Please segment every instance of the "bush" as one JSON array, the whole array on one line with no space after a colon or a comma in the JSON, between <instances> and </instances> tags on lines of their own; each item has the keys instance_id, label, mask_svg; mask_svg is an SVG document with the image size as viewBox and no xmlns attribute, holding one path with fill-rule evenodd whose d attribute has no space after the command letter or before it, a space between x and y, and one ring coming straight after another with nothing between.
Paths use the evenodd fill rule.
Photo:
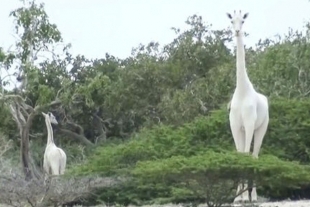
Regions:
<instances>
[{"instance_id":1,"label":"bush","mask_svg":"<svg viewBox=\"0 0 310 207\"><path fill-rule=\"evenodd\" d=\"M199 116L192 122L179 127L159 125L151 129L143 129L128 141L120 144L109 144L103 147L99 147L87 163L71 170L74 175L96 174L108 176L121 176L129 178L128 182L112 189L98 190L99 198L111 202L111 195L108 199L106 196L117 192L117 198L113 201L124 203L132 202L139 205L144 202L192 201L206 200L201 193L195 193L182 185L190 177L197 183L201 186L201 179L216 181L216 183L224 182L223 186L230 185L233 193L235 189L235 180L229 176L237 175L244 171L246 176L252 175L255 169L254 177L260 184L260 195L273 197L286 194L289 190L308 185L309 178L305 173L308 167L299 165L293 161L309 164L309 155L307 151L309 144L308 120L310 103L305 100L296 100L278 99L270 101L270 124L262 148L259 159L255 160L247 156L239 160L240 155L232 154L235 148L229 125L227 108L214 111L207 117ZM205 176L206 171L211 177ZM277 188L275 192L269 190ZM231 192L227 199L231 199ZM173 181L173 176L178 179ZM215 174L219 177L214 178Z\"/></svg>"},{"instance_id":2,"label":"bush","mask_svg":"<svg viewBox=\"0 0 310 207\"><path fill-rule=\"evenodd\" d=\"M269 187L270 189L293 188L299 185L310 183L309 166L304 166L294 162L283 161L273 156L263 156L259 159L255 159L250 156L248 156L234 152L217 152L209 151L203 154L189 157L179 156L169 158L156 161L152 161L138 162L132 173L140 182L140 186L155 183L158 185L163 185L170 186L171 191L167 195L171 202L180 202L188 201L188 198L197 197L193 200L200 200L209 203L224 203L231 202L236 194L237 184L243 180L255 180L256 186L261 187Z\"/></svg>"},{"instance_id":3,"label":"bush","mask_svg":"<svg viewBox=\"0 0 310 207\"><path fill-rule=\"evenodd\" d=\"M278 98L274 100L270 100L270 122L267 133L262 146L262 153L269 153L277 156L285 160L298 161L309 164L310 160L310 154L309 150L310 144L310 129L310 109L310 104L309 100L305 99L303 100Z\"/></svg>"},{"instance_id":4,"label":"bush","mask_svg":"<svg viewBox=\"0 0 310 207\"><path fill-rule=\"evenodd\" d=\"M259 159L255 159L249 156L230 151L216 152L209 150L202 154L188 157L182 156L174 156L170 158L137 162L128 175L131 179L120 185L110 188L102 188L95 193L89 200L100 200L111 204L116 203L125 205L132 204L138 205L170 202L177 203L183 202L208 203L209 206L232 202L235 196L238 183L244 180L254 180L258 188L267 188L272 190L276 189L291 188L306 184L310 184L309 166L301 165L296 162L283 161L273 156L264 155Z\"/></svg>"},{"instance_id":5,"label":"bush","mask_svg":"<svg viewBox=\"0 0 310 207\"><path fill-rule=\"evenodd\" d=\"M129 141L117 145L113 144L108 144L102 147L98 147L93 156L88 161L86 164L72 170L72 173L82 175L93 173L103 175L113 175L122 171L131 168L139 161L154 160L167 158L178 155L189 156L196 155L204 152L208 149L213 149L216 151L220 151L229 149L233 149L233 140L229 136L229 124L227 120L227 111L221 110L212 112L212 116L204 117L198 117L194 122L186 124L181 127L177 127L162 125L155 126L153 129L143 129L132 137ZM220 130L217 131L213 130L216 128ZM221 143L221 147L219 147L219 143Z\"/></svg>"}]
</instances>

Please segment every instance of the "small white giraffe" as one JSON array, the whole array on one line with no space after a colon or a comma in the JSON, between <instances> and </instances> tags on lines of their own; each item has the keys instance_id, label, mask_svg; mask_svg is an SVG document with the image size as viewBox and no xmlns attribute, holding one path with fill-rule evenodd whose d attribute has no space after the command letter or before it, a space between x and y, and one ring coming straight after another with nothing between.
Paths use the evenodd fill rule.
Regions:
<instances>
[{"instance_id":1,"label":"small white giraffe","mask_svg":"<svg viewBox=\"0 0 310 207\"><path fill-rule=\"evenodd\" d=\"M248 13L242 15L241 11L237 12L235 10L233 15L227 13L228 18L230 19L235 33L237 45L236 60L236 86L230 105L230 113L229 115L230 125L237 151L244 153L250 153L251 143L254 135L253 157L257 158L269 123L269 109L267 97L257 92L254 88L248 77L245 65L245 52L244 48L242 27L245 20L248 16ZM249 201L249 192L246 191L235 198L234 202ZM251 196L251 201L257 201L256 187L253 185ZM241 183L238 187L237 193L238 191L248 188L246 182L243 186Z\"/></svg>"},{"instance_id":2,"label":"small white giraffe","mask_svg":"<svg viewBox=\"0 0 310 207\"><path fill-rule=\"evenodd\" d=\"M58 123L54 115L50 112L46 114L42 112L43 116L45 117L45 121L47 129L48 135L47 139L47 143L44 155L43 166L44 170L47 175L59 175L64 174L65 170L67 157L64 151L60 148L55 145L53 138L53 132L51 123L55 124L59 124Z\"/></svg>"}]
</instances>

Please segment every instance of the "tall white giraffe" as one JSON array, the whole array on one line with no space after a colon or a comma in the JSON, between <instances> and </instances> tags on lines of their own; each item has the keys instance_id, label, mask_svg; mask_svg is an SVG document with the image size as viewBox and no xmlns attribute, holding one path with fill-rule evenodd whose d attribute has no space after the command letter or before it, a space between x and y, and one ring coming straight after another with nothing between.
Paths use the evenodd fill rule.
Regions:
<instances>
[{"instance_id":1,"label":"tall white giraffe","mask_svg":"<svg viewBox=\"0 0 310 207\"><path fill-rule=\"evenodd\" d=\"M58 123L54 115L50 112L46 114L42 112L43 116L45 117L45 121L47 129L48 135L47 139L47 143L44 155L43 166L44 170L47 175L59 175L64 174L65 170L67 157L64 151L60 148L55 145L53 138L53 132L51 123L55 124L59 124Z\"/></svg>"},{"instance_id":2,"label":"tall white giraffe","mask_svg":"<svg viewBox=\"0 0 310 207\"><path fill-rule=\"evenodd\" d=\"M253 157L258 158L259 153L269 122L269 109L267 97L257 92L254 88L248 77L245 65L245 52L244 48L242 27L245 20L248 16L248 12L242 15L241 11L237 12L235 10L233 15L227 13L228 18L230 19L235 33L237 46L236 59L236 86L230 105L230 113L229 115L230 125L237 151L244 153L250 153L251 143L254 135ZM249 201L249 192L245 191L240 195L235 198L234 202ZM251 196L251 201L257 201L257 196L256 187L253 186ZM238 185L237 193L247 188L247 184L246 183Z\"/></svg>"}]
</instances>

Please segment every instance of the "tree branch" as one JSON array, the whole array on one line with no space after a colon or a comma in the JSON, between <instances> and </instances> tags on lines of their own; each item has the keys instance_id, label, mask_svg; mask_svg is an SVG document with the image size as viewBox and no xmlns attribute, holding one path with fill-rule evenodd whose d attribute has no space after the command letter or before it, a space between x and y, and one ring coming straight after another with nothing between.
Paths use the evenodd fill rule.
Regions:
<instances>
[{"instance_id":1,"label":"tree branch","mask_svg":"<svg viewBox=\"0 0 310 207\"><path fill-rule=\"evenodd\" d=\"M78 129L80 135L84 135L84 131L83 127L75 123L68 120L67 121L66 123L72 126L73 126L73 127Z\"/></svg>"},{"instance_id":2,"label":"tree branch","mask_svg":"<svg viewBox=\"0 0 310 207\"><path fill-rule=\"evenodd\" d=\"M50 107L61 104L61 101L58 99L57 99L53 101L47 105L37 105L34 109L35 112L39 112L40 111L44 108L46 107Z\"/></svg>"},{"instance_id":3,"label":"tree branch","mask_svg":"<svg viewBox=\"0 0 310 207\"><path fill-rule=\"evenodd\" d=\"M58 99L60 92L63 91L64 87L61 88L61 89L57 91L56 98L57 99Z\"/></svg>"},{"instance_id":4,"label":"tree branch","mask_svg":"<svg viewBox=\"0 0 310 207\"><path fill-rule=\"evenodd\" d=\"M79 141L90 147L92 147L95 145L87 139L84 135L81 135L66 129L60 128L60 130L59 128L60 132L68 136L69 137Z\"/></svg>"},{"instance_id":5,"label":"tree branch","mask_svg":"<svg viewBox=\"0 0 310 207\"><path fill-rule=\"evenodd\" d=\"M18 101L19 103L24 102L26 101L22 98L22 96L15 94L3 95L5 94L0 93L0 96L3 101L8 101L6 100L12 99Z\"/></svg>"},{"instance_id":6,"label":"tree branch","mask_svg":"<svg viewBox=\"0 0 310 207\"><path fill-rule=\"evenodd\" d=\"M18 103L15 103L15 107L14 108L13 104L9 104L10 111L12 115L14 120L17 124L19 129L21 129L23 125L24 126L26 123L26 121L23 115L21 117L20 114Z\"/></svg>"}]
</instances>

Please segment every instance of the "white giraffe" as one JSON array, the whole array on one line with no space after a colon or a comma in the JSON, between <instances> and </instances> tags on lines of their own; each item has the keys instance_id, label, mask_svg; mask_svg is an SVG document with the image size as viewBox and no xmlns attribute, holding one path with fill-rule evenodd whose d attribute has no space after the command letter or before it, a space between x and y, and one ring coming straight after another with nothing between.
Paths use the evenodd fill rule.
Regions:
<instances>
[{"instance_id":1,"label":"white giraffe","mask_svg":"<svg viewBox=\"0 0 310 207\"><path fill-rule=\"evenodd\" d=\"M53 132L51 123L55 124L59 124L58 123L54 115L50 112L46 114L42 112L43 116L45 117L45 121L47 129L48 135L47 139L47 143L44 155L43 166L44 170L47 175L59 175L64 174L65 170L67 157L64 151L60 148L55 145L53 138Z\"/></svg>"},{"instance_id":2,"label":"white giraffe","mask_svg":"<svg viewBox=\"0 0 310 207\"><path fill-rule=\"evenodd\" d=\"M235 33L237 43L236 62L236 86L230 105L230 113L229 115L230 125L237 151L244 153L250 153L251 143L254 135L253 157L257 158L269 123L269 110L267 97L257 92L254 88L248 77L245 65L245 52L244 48L242 26L249 13L242 15L241 11L237 12L235 10L233 15L227 13L228 18L230 19ZM234 202L249 201L249 192L246 191L235 198ZM257 201L257 196L256 189L253 185L251 196L251 201ZM248 187L246 183L243 185L239 184L237 191L237 193Z\"/></svg>"}]
</instances>

